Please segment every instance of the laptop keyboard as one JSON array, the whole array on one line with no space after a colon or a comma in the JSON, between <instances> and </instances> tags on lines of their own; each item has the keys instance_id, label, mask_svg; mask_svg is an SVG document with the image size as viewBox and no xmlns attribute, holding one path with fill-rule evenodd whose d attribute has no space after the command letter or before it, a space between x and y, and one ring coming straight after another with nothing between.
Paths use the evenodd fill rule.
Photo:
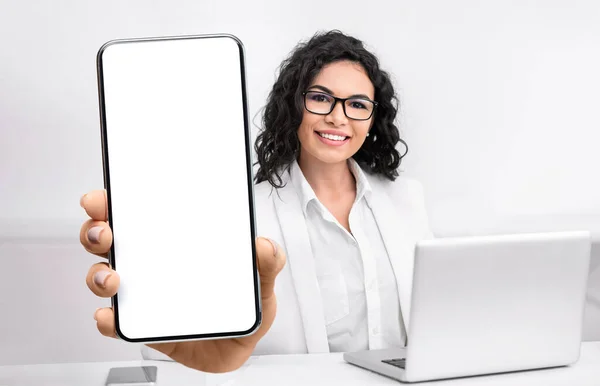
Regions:
<instances>
[{"instance_id":1,"label":"laptop keyboard","mask_svg":"<svg viewBox=\"0 0 600 386\"><path fill-rule=\"evenodd\" d=\"M382 362L386 363L393 366L400 368L405 369L405 365L406 359L404 358L395 358L397 359L392 359L382 360Z\"/></svg>"}]
</instances>

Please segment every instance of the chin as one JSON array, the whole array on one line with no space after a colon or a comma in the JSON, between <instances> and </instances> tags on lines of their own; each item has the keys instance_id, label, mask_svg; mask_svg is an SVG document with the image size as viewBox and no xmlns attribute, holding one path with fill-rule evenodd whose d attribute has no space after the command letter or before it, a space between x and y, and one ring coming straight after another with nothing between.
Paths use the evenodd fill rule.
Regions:
<instances>
[{"instance_id":1,"label":"chin","mask_svg":"<svg viewBox=\"0 0 600 386\"><path fill-rule=\"evenodd\" d=\"M329 164L334 164L344 162L348 160L352 155L345 152L327 151L316 151L311 153L313 157L321 162Z\"/></svg>"},{"instance_id":2,"label":"chin","mask_svg":"<svg viewBox=\"0 0 600 386\"><path fill-rule=\"evenodd\" d=\"M325 163L330 164L335 164L343 162L345 162L351 157L320 157L318 158L321 162Z\"/></svg>"}]
</instances>

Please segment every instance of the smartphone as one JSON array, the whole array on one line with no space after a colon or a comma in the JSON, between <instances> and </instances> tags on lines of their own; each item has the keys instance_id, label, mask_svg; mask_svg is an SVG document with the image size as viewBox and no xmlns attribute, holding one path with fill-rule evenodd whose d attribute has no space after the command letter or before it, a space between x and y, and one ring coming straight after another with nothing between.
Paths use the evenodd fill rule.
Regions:
<instances>
[{"instance_id":1,"label":"smartphone","mask_svg":"<svg viewBox=\"0 0 600 386\"><path fill-rule=\"evenodd\" d=\"M119 367L111 368L107 377L105 384L105 386L154 386L157 382L157 366L140 366L138 367Z\"/></svg>"},{"instance_id":2,"label":"smartphone","mask_svg":"<svg viewBox=\"0 0 600 386\"><path fill-rule=\"evenodd\" d=\"M227 34L212 34L111 40L100 47L97 56L103 172L108 204L108 221L113 233L113 242L109 255L110 266L120 275L120 288L112 299L117 336L128 342L160 342L241 337L255 333L261 322L261 308L255 246L255 223L251 148L247 105L244 46L237 37Z\"/></svg>"}]
</instances>

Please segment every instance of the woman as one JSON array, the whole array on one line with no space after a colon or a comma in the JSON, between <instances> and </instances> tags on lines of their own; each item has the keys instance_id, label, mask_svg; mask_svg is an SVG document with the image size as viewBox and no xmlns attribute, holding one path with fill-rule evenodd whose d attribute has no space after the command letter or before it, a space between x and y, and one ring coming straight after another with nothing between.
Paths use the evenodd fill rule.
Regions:
<instances>
[{"instance_id":1,"label":"woman","mask_svg":"<svg viewBox=\"0 0 600 386\"><path fill-rule=\"evenodd\" d=\"M396 149L397 142L403 142L394 123L396 117L395 94L388 75L380 69L377 58L365 49L361 41L336 31L316 35L306 43L300 44L282 65L279 77L270 94L263 118L264 129L257 138L255 147L259 168L256 175L255 198L258 234L267 237L256 240L264 313L263 324L256 334L241 339L157 344L147 346L187 366L210 372L230 371L239 367L253 354L276 353L307 353L374 349L405 345L411 294L414 244L420 239L430 237L421 186L416 182L397 175L402 156ZM81 242L90 253L105 256L112 242L112 234L106 222L106 204L104 191L95 191L83 196L81 203L91 218L81 228ZM119 276L104 263L93 265L87 277L88 287L99 296L108 297L117 293ZM101 334L115 337L112 309L98 309L95 315Z\"/></svg>"}]
</instances>

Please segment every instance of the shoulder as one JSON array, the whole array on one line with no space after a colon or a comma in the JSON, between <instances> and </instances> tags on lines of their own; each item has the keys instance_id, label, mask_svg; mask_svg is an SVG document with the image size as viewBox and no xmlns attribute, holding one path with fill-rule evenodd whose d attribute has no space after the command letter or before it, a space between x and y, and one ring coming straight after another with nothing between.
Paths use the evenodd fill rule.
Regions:
<instances>
[{"instance_id":1,"label":"shoulder","mask_svg":"<svg viewBox=\"0 0 600 386\"><path fill-rule=\"evenodd\" d=\"M271 200L273 194L277 195L279 189L275 187L267 180L262 181L254 184L254 193L257 199L266 199ZM289 181L290 178L287 167L281 167L275 176L275 177L279 176L279 182L285 187Z\"/></svg>"},{"instance_id":2,"label":"shoulder","mask_svg":"<svg viewBox=\"0 0 600 386\"><path fill-rule=\"evenodd\" d=\"M397 199L403 198L404 199L413 199L419 201L423 200L424 191L422 183L418 180L414 178L401 175L395 178L393 181L381 175L367 174L367 177L372 186L372 188L387 194L391 197Z\"/></svg>"},{"instance_id":3,"label":"shoulder","mask_svg":"<svg viewBox=\"0 0 600 386\"><path fill-rule=\"evenodd\" d=\"M262 181L262 182L254 184L254 191L256 195L263 196L266 194L268 194L272 187L272 185L267 181Z\"/></svg>"},{"instance_id":4,"label":"shoulder","mask_svg":"<svg viewBox=\"0 0 600 386\"><path fill-rule=\"evenodd\" d=\"M277 195L277 189L272 186L268 181L264 181L254 185L254 198L256 205L264 205L268 203L268 202L272 202L272 194Z\"/></svg>"},{"instance_id":5,"label":"shoulder","mask_svg":"<svg viewBox=\"0 0 600 386\"><path fill-rule=\"evenodd\" d=\"M274 197L278 196L278 189L272 186L267 180L254 185L254 206L256 230L257 236L262 236L267 237L273 240L281 246L287 251L285 243L281 231L282 224L280 224L275 205Z\"/></svg>"},{"instance_id":6,"label":"shoulder","mask_svg":"<svg viewBox=\"0 0 600 386\"><path fill-rule=\"evenodd\" d=\"M432 238L433 234L430 227L423 186L421 182L416 179L400 175L393 181L381 176L370 175L369 178L372 184L372 189L378 193L386 195L389 199L389 204L401 212L403 217L411 219L412 228L416 230L420 229L419 238Z\"/></svg>"},{"instance_id":7,"label":"shoulder","mask_svg":"<svg viewBox=\"0 0 600 386\"><path fill-rule=\"evenodd\" d=\"M275 216L275 204L273 198L273 196L277 197L278 193L277 189L272 186L267 180L254 185L253 190L255 212L258 220L262 222L270 222L274 220Z\"/></svg>"}]
</instances>

